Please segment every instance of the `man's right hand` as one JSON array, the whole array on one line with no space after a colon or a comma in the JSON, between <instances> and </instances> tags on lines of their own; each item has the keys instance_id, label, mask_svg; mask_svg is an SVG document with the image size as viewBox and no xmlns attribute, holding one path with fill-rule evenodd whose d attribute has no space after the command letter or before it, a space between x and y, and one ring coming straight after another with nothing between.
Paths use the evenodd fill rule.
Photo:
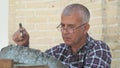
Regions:
<instances>
[{"instance_id":1,"label":"man's right hand","mask_svg":"<svg viewBox=\"0 0 120 68\"><path fill-rule=\"evenodd\" d=\"M14 42L18 45L20 45L20 46L29 46L29 35L25 28L24 28L23 27L17 30L17 31L14 33L12 38ZM22 31L22 32L21 32ZM21 34L22 33L22 34Z\"/></svg>"}]
</instances>

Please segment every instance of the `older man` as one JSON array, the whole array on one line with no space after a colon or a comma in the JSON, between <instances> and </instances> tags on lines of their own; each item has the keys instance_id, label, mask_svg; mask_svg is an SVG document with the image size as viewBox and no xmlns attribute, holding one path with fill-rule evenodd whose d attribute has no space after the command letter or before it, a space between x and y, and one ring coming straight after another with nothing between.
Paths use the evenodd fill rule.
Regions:
<instances>
[{"instance_id":1,"label":"older man","mask_svg":"<svg viewBox=\"0 0 120 68\"><path fill-rule=\"evenodd\" d=\"M61 21L60 25L57 26L58 30L59 28L62 34L62 37L65 43L62 43L50 49L45 51L45 53L54 57L61 61L62 63L66 65L70 68L110 68L111 62L111 54L109 48L106 43L105 43L102 41L93 39L93 38L89 36L88 32L90 25L89 26L90 13L88 9L84 6L80 4L71 4L67 6L66 6L62 13L61 17ZM23 30L24 32L25 37L20 37L20 28L13 36L13 40L19 45L26 46L30 44L26 44L24 43L29 43L29 36L25 29Z\"/></svg>"}]
</instances>

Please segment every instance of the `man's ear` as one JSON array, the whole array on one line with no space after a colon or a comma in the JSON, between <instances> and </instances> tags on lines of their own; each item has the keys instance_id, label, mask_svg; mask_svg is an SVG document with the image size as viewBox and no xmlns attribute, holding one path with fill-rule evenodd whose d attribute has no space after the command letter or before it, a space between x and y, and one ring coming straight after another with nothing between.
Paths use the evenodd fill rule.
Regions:
<instances>
[{"instance_id":1,"label":"man's ear","mask_svg":"<svg viewBox=\"0 0 120 68\"><path fill-rule=\"evenodd\" d=\"M86 34L88 31L90 27L89 23L87 23L86 25L85 23L84 29L85 27L84 33Z\"/></svg>"}]
</instances>

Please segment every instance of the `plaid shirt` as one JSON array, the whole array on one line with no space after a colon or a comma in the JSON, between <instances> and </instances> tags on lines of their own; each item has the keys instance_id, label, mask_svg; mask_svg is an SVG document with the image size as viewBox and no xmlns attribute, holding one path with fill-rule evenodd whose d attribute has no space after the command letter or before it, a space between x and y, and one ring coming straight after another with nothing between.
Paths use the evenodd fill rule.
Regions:
<instances>
[{"instance_id":1,"label":"plaid shirt","mask_svg":"<svg viewBox=\"0 0 120 68\"><path fill-rule=\"evenodd\" d=\"M65 44L64 43L54 47L46 51L47 54L52 56L56 58L61 61L63 61L61 62L69 67L67 68L110 68L111 60L111 54L108 46L102 41L95 40L93 39L89 36L87 38L87 43L81 48L80 48L76 54L73 54L73 53L70 47Z\"/></svg>"}]
</instances>

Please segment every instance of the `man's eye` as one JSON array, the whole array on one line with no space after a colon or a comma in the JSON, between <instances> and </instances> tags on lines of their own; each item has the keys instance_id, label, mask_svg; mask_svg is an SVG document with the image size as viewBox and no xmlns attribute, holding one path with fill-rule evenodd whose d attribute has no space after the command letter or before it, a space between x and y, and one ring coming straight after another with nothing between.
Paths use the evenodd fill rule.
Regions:
<instances>
[{"instance_id":1,"label":"man's eye","mask_svg":"<svg viewBox=\"0 0 120 68\"><path fill-rule=\"evenodd\" d=\"M61 27L65 27L65 25L63 24L61 24Z\"/></svg>"},{"instance_id":2,"label":"man's eye","mask_svg":"<svg viewBox=\"0 0 120 68\"><path fill-rule=\"evenodd\" d=\"M68 28L75 28L75 26L73 25L69 25Z\"/></svg>"},{"instance_id":3,"label":"man's eye","mask_svg":"<svg viewBox=\"0 0 120 68\"><path fill-rule=\"evenodd\" d=\"M74 26L76 25L70 25L72 24L69 25L61 24L61 26L63 29L66 25L66 27L71 29L76 27Z\"/></svg>"}]
</instances>

